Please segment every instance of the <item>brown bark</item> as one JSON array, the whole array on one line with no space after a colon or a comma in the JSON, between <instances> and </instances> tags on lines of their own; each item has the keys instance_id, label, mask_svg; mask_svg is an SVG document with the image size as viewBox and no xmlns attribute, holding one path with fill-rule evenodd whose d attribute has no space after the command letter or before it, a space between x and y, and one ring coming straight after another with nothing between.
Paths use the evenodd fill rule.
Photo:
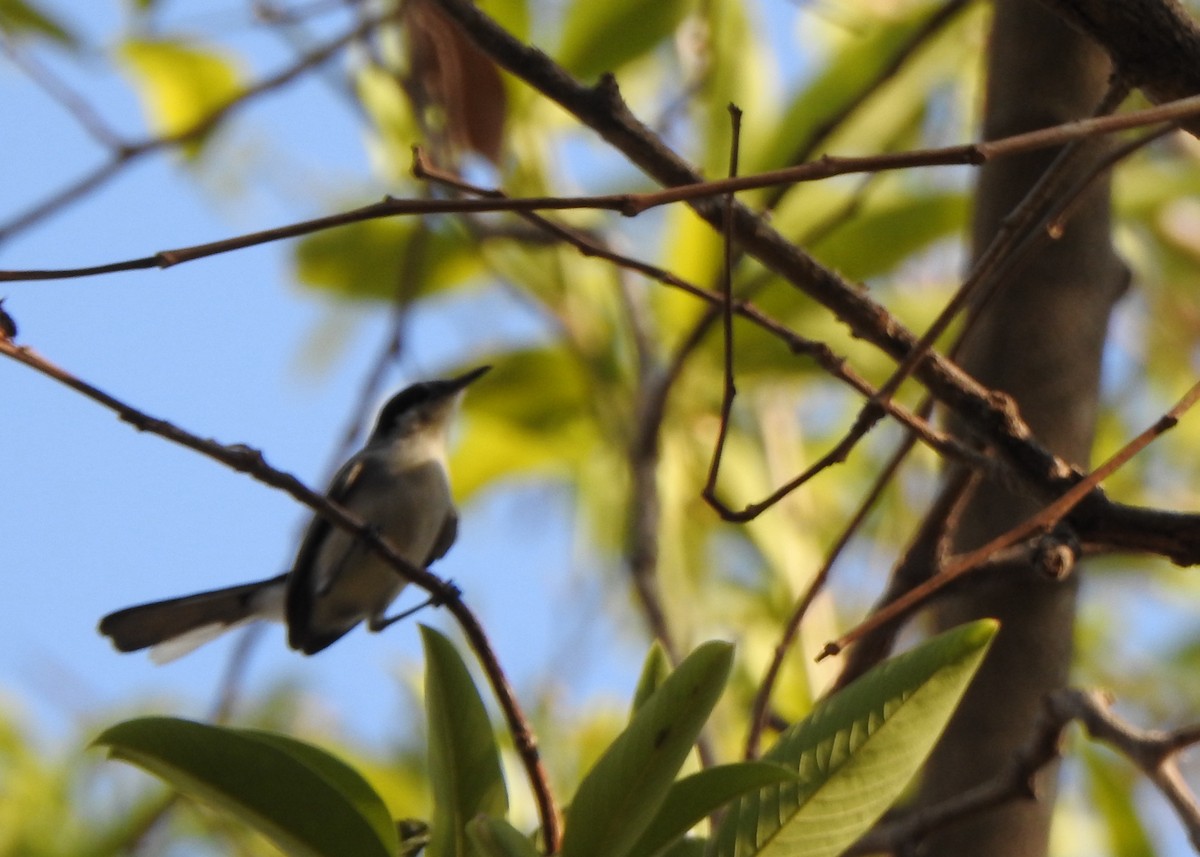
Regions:
<instances>
[{"instance_id":1,"label":"brown bark","mask_svg":"<svg viewBox=\"0 0 1200 857\"><path fill-rule=\"evenodd\" d=\"M1044 4L1104 46L1127 82L1142 89L1151 100L1159 102L1180 98L1200 93L1200 30L1187 11L1174 0L1044 0ZM1200 123L1189 124L1190 132L1196 133Z\"/></svg>"},{"instance_id":2,"label":"brown bark","mask_svg":"<svg viewBox=\"0 0 1200 857\"><path fill-rule=\"evenodd\" d=\"M1060 239L1016 268L984 311L964 348L962 363L980 382L1013 395L1027 423L1047 448L1077 465L1088 462L1095 420L1101 357L1110 311L1125 286L1127 273L1111 247L1107 185L1094 187ZM938 626L948 627L981 615L1000 618L1003 630L927 769L920 799L928 802L948 797L996 774L1029 737L1044 694L1065 684L1069 670L1077 576L1064 583L1051 582L1027 567L1011 567L944 601L935 612ZM989 56L984 131L988 139L1089 115L1104 96L1111 71L1107 56L1094 42L1063 23L1033 0L998 0ZM1042 802L1016 802L942 830L929 841L931 855L1030 857L1045 854L1053 794L1049 787ZM983 251L1008 214L1054 159L1052 151L988 163L980 174L973 235L976 255ZM1037 510L1034 501L986 481L976 491L956 535L956 550L975 548ZM1082 160L1095 159L1104 143L1094 145Z\"/></svg>"}]
</instances>

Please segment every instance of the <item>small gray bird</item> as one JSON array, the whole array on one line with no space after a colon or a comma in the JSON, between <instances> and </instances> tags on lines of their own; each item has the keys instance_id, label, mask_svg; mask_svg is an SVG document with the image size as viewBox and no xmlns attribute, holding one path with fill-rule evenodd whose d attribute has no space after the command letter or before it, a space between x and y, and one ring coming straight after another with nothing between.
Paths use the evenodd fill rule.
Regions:
<instances>
[{"instance_id":1,"label":"small gray bird","mask_svg":"<svg viewBox=\"0 0 1200 857\"><path fill-rule=\"evenodd\" d=\"M407 583L396 570L354 536L316 515L307 529L291 571L269 579L126 608L102 618L98 628L122 652L152 647L151 658L160 663L175 659L232 628L261 618L286 622L289 646L306 654L318 653L365 619L369 631L380 631L405 614L389 617L384 614ZM409 563L423 568L446 554L457 534L457 514L452 500L447 465L447 437L452 418L465 387L490 369L486 365L449 380L426 381L406 388L387 401L364 448L347 461L335 476L327 496L378 531Z\"/></svg>"}]
</instances>

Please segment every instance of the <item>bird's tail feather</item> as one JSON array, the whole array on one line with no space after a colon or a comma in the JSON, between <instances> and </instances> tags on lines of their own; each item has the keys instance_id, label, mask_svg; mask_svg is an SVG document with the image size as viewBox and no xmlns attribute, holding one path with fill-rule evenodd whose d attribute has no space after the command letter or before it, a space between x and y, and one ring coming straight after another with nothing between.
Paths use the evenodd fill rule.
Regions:
<instances>
[{"instance_id":1,"label":"bird's tail feather","mask_svg":"<svg viewBox=\"0 0 1200 857\"><path fill-rule=\"evenodd\" d=\"M99 624L99 631L110 638L117 649L126 653L153 646L152 658L158 662L164 662L180 656L234 627L256 619L282 619L286 574L271 579L130 607L105 616Z\"/></svg>"}]
</instances>

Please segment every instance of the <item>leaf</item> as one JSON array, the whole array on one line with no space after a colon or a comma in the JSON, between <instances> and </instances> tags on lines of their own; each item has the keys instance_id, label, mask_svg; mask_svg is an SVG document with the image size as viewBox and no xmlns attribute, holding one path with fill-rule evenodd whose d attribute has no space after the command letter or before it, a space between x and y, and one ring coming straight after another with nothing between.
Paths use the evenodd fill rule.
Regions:
<instances>
[{"instance_id":1,"label":"leaf","mask_svg":"<svg viewBox=\"0 0 1200 857\"><path fill-rule=\"evenodd\" d=\"M422 96L443 109L447 135L458 149L474 151L495 164L500 164L507 105L506 92L496 64L466 37L449 16L429 0L410 0L401 6L404 30L408 40L411 76L420 84Z\"/></svg>"},{"instance_id":2,"label":"leaf","mask_svg":"<svg viewBox=\"0 0 1200 857\"><path fill-rule=\"evenodd\" d=\"M425 693L429 736L429 764L433 806L428 854L432 857L469 854L466 824L480 814L504 817L508 808L508 798L493 730L483 703L464 663L452 643L437 631L423 625L420 629L426 657Z\"/></svg>"},{"instance_id":3,"label":"leaf","mask_svg":"<svg viewBox=\"0 0 1200 857\"><path fill-rule=\"evenodd\" d=\"M828 237L812 246L812 252L818 260L853 280L861 280L893 272L898 265L919 251L948 236L957 236L962 233L968 212L967 200L961 193L910 193L888 199L875 198L867 205L865 210Z\"/></svg>"},{"instance_id":4,"label":"leaf","mask_svg":"<svg viewBox=\"0 0 1200 857\"><path fill-rule=\"evenodd\" d=\"M538 857L539 851L529 839L505 820L486 816L477 816L467 824L467 834L478 852L485 857Z\"/></svg>"},{"instance_id":5,"label":"leaf","mask_svg":"<svg viewBox=\"0 0 1200 857\"><path fill-rule=\"evenodd\" d=\"M1122 762L1115 764L1111 755L1090 744L1083 744L1078 754L1082 758L1086 791L1092 808L1095 822L1107 835L1109 847L1106 851L1116 857L1152 857L1156 853L1153 842L1139 815L1135 796L1136 776L1129 766Z\"/></svg>"},{"instance_id":6,"label":"leaf","mask_svg":"<svg viewBox=\"0 0 1200 857\"><path fill-rule=\"evenodd\" d=\"M562 844L561 857L626 857L655 817L726 683L732 661L732 645L711 641L699 647L683 661L643 705L583 779L572 802Z\"/></svg>"},{"instance_id":7,"label":"leaf","mask_svg":"<svg viewBox=\"0 0 1200 857\"><path fill-rule=\"evenodd\" d=\"M575 0L567 14L558 55L560 64L579 78L589 81L603 72L612 72L640 56L671 35L682 19L688 7L686 0L658 0L648 3L641 0L610 0L606 2L591 0Z\"/></svg>"},{"instance_id":8,"label":"leaf","mask_svg":"<svg viewBox=\"0 0 1200 857\"><path fill-rule=\"evenodd\" d=\"M504 477L563 476L585 459L595 455L598 439L587 391L591 383L578 363L563 347L516 350L490 359L495 365L487 384L474 387L463 403L463 429L451 461L456 496L463 500Z\"/></svg>"},{"instance_id":9,"label":"leaf","mask_svg":"<svg viewBox=\"0 0 1200 857\"><path fill-rule=\"evenodd\" d=\"M703 857L706 852L707 843L706 840L694 838L680 839L673 845L662 853L661 857Z\"/></svg>"},{"instance_id":10,"label":"leaf","mask_svg":"<svg viewBox=\"0 0 1200 857\"><path fill-rule=\"evenodd\" d=\"M359 773L335 757L321 749L283 734L257 729L237 729L239 733L275 747L288 754L328 780L358 809L372 826L382 842L390 843L397 838L396 827L382 799Z\"/></svg>"},{"instance_id":11,"label":"leaf","mask_svg":"<svg viewBox=\"0 0 1200 857\"><path fill-rule=\"evenodd\" d=\"M631 709L631 714L635 714L642 706L661 685L671 672L670 665L665 649L657 639L652 644L649 650L634 693Z\"/></svg>"},{"instance_id":12,"label":"leaf","mask_svg":"<svg viewBox=\"0 0 1200 857\"><path fill-rule=\"evenodd\" d=\"M466 236L459 230L430 230L417 218L389 218L369 220L315 233L304 238L298 245L295 256L295 276L306 285L358 300L384 300L413 299L461 284L480 269L478 260L469 250Z\"/></svg>"},{"instance_id":13,"label":"leaf","mask_svg":"<svg viewBox=\"0 0 1200 857\"><path fill-rule=\"evenodd\" d=\"M272 839L285 853L307 857L335 857L346 854L385 857L395 854L399 844L386 807L362 777L341 761L319 749L280 735L213 726L175 718L151 717L127 721L106 730L92 743L108 747L110 757L133 763L163 779L182 792L222 808Z\"/></svg>"},{"instance_id":14,"label":"leaf","mask_svg":"<svg viewBox=\"0 0 1200 857\"><path fill-rule=\"evenodd\" d=\"M778 764L767 762L741 762L711 767L693 774L674 783L658 812L630 853L639 857L651 857L660 853L678 841L697 824L730 801L748 792L767 786L796 780L796 773Z\"/></svg>"},{"instance_id":15,"label":"leaf","mask_svg":"<svg viewBox=\"0 0 1200 857\"><path fill-rule=\"evenodd\" d=\"M916 3L902 20L871 18L861 21L853 36L822 65L819 73L794 99L785 109L775 129L775 140L754 163L743 166L748 170L772 169L797 163L797 154L804 152L821 136L828 124L848 110L861 106L856 104L866 90L897 58L904 55L912 38L923 29L932 18L943 14L942 4Z\"/></svg>"},{"instance_id":16,"label":"leaf","mask_svg":"<svg viewBox=\"0 0 1200 857\"><path fill-rule=\"evenodd\" d=\"M76 47L79 41L64 25L53 16L25 0L0 0L0 31L11 37L19 37L36 35L45 37L66 47Z\"/></svg>"},{"instance_id":17,"label":"leaf","mask_svg":"<svg viewBox=\"0 0 1200 857\"><path fill-rule=\"evenodd\" d=\"M807 718L786 731L764 758L799 772L798 782L768 787L740 799L729 811L714 840L716 857L803 855L807 857L835 857L868 829L902 792L930 752L986 652L999 624L992 620L981 620L950 630L875 668L834 696L818 704Z\"/></svg>"},{"instance_id":18,"label":"leaf","mask_svg":"<svg viewBox=\"0 0 1200 857\"><path fill-rule=\"evenodd\" d=\"M242 91L242 76L234 61L210 48L203 48L172 39L130 39L119 48L119 57L137 90L150 126L163 137L189 137L183 148L185 156L193 159L199 155L211 119L233 102Z\"/></svg>"}]
</instances>

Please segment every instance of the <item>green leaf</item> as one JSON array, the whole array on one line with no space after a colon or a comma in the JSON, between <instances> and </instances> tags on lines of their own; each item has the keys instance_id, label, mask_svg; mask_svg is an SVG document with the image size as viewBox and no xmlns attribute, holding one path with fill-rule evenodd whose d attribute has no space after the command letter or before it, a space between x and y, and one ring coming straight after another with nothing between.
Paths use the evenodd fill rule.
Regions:
<instances>
[{"instance_id":1,"label":"green leaf","mask_svg":"<svg viewBox=\"0 0 1200 857\"><path fill-rule=\"evenodd\" d=\"M645 703L583 779L572 802L562 844L561 857L626 857L655 817L726 683L732 661L732 645L720 642L705 643L688 656Z\"/></svg>"},{"instance_id":2,"label":"green leaf","mask_svg":"<svg viewBox=\"0 0 1200 857\"><path fill-rule=\"evenodd\" d=\"M335 757L316 747L283 734L257 729L238 729L239 733L277 748L293 757L330 782L357 808L379 836L381 842L390 843L397 839L396 826L381 797L359 773Z\"/></svg>"},{"instance_id":3,"label":"green leaf","mask_svg":"<svg viewBox=\"0 0 1200 857\"><path fill-rule=\"evenodd\" d=\"M645 53L674 32L688 7L688 0L658 0L648 3L643 0L609 0L603 3L592 0L576 0L568 13L558 54L560 64L579 78L589 80L604 72L611 72Z\"/></svg>"},{"instance_id":4,"label":"green leaf","mask_svg":"<svg viewBox=\"0 0 1200 857\"><path fill-rule=\"evenodd\" d=\"M0 31L11 37L42 36L68 47L75 47L78 43L76 38L62 23L46 12L25 0L0 0Z\"/></svg>"},{"instance_id":5,"label":"green leaf","mask_svg":"<svg viewBox=\"0 0 1200 857\"><path fill-rule=\"evenodd\" d=\"M704 857L707 847L707 841L703 839L693 838L679 839L676 843L662 853L661 857Z\"/></svg>"},{"instance_id":6,"label":"green leaf","mask_svg":"<svg viewBox=\"0 0 1200 857\"><path fill-rule=\"evenodd\" d=\"M796 163L796 154L808 148L830 122L854 106L868 87L905 52L914 34L924 27L932 15L940 14L941 3L916 4L903 20L872 16L859 21L846 43L821 66L820 72L794 99L775 126L776 134L774 143L765 149L761 158L743 167L748 170L771 169Z\"/></svg>"},{"instance_id":7,"label":"green leaf","mask_svg":"<svg viewBox=\"0 0 1200 857\"><path fill-rule=\"evenodd\" d=\"M630 853L639 857L653 857L677 842L698 823L733 799L766 786L795 781L797 777L795 771L771 762L741 762L712 767L686 777L673 784L657 814Z\"/></svg>"},{"instance_id":8,"label":"green leaf","mask_svg":"<svg viewBox=\"0 0 1200 857\"><path fill-rule=\"evenodd\" d=\"M515 828L505 820L486 816L477 816L468 823L467 832L471 842L478 853L486 857L538 857L539 852L530 839Z\"/></svg>"},{"instance_id":9,"label":"green leaf","mask_svg":"<svg viewBox=\"0 0 1200 857\"><path fill-rule=\"evenodd\" d=\"M477 4L481 10L516 38L522 41L528 41L530 30L530 12L528 6L528 0L481 0Z\"/></svg>"},{"instance_id":10,"label":"green leaf","mask_svg":"<svg viewBox=\"0 0 1200 857\"><path fill-rule=\"evenodd\" d=\"M135 764L167 781L179 791L220 807L268 836L287 853L304 857L334 857L347 854L387 857L396 853L398 841L386 807L362 777L331 754L288 738L258 731L223 728L175 718L151 717L128 721L109 728L92 743L109 748L109 756Z\"/></svg>"},{"instance_id":11,"label":"green leaf","mask_svg":"<svg viewBox=\"0 0 1200 857\"><path fill-rule=\"evenodd\" d=\"M1139 815L1135 798L1136 772L1123 760L1116 760L1102 748L1085 743L1079 750L1078 755L1084 763L1085 784L1095 822L1108 836L1109 847L1107 852L1115 857L1153 857L1156 849Z\"/></svg>"},{"instance_id":12,"label":"green leaf","mask_svg":"<svg viewBox=\"0 0 1200 857\"><path fill-rule=\"evenodd\" d=\"M944 237L960 235L967 220L967 201L961 193L911 193L886 199L874 198L861 213L831 235L810 248L818 260L854 281L893 272L899 264Z\"/></svg>"},{"instance_id":13,"label":"green leaf","mask_svg":"<svg viewBox=\"0 0 1200 857\"><path fill-rule=\"evenodd\" d=\"M426 656L425 694L429 735L429 763L433 805L429 857L446 857L471 854L467 836L467 823L480 814L504 817L508 808L508 798L493 730L482 700L464 663L452 643L437 631L422 625L420 629Z\"/></svg>"},{"instance_id":14,"label":"green leaf","mask_svg":"<svg viewBox=\"0 0 1200 857\"><path fill-rule=\"evenodd\" d=\"M218 112L234 101L242 91L242 76L234 61L210 48L202 48L179 40L165 39L130 39L119 48L119 58L137 89L150 126L159 134L166 137L180 137L201 131L195 139L188 139L182 150L191 159L199 155L207 130L206 123Z\"/></svg>"},{"instance_id":15,"label":"green leaf","mask_svg":"<svg viewBox=\"0 0 1200 857\"><path fill-rule=\"evenodd\" d=\"M390 302L421 297L464 282L480 270L478 259L470 251L465 234L459 230L429 230L419 218L388 218L369 220L315 233L299 242L295 256L295 275L306 285L354 299L376 299Z\"/></svg>"},{"instance_id":16,"label":"green leaf","mask_svg":"<svg viewBox=\"0 0 1200 857\"><path fill-rule=\"evenodd\" d=\"M716 857L747 857L751 855L835 857L867 830L898 797L927 757L978 667L999 625L993 620L980 620L948 631L880 665L831 698L820 703L807 718L786 731L764 758L799 772L798 782L767 787L732 806L714 840Z\"/></svg>"},{"instance_id":17,"label":"green leaf","mask_svg":"<svg viewBox=\"0 0 1200 857\"><path fill-rule=\"evenodd\" d=\"M464 426L451 462L455 492L460 499L467 499L483 488L507 476L568 475L570 467L595 454L597 438L588 397L589 381L577 360L562 347L521 350L494 356L489 362L496 364L486 383L474 386L463 403Z\"/></svg>"},{"instance_id":18,"label":"green leaf","mask_svg":"<svg viewBox=\"0 0 1200 857\"><path fill-rule=\"evenodd\" d=\"M651 696L662 684L671 672L670 664L665 649L659 641L655 639L649 650L642 671L635 689L630 713L634 715Z\"/></svg>"}]
</instances>

